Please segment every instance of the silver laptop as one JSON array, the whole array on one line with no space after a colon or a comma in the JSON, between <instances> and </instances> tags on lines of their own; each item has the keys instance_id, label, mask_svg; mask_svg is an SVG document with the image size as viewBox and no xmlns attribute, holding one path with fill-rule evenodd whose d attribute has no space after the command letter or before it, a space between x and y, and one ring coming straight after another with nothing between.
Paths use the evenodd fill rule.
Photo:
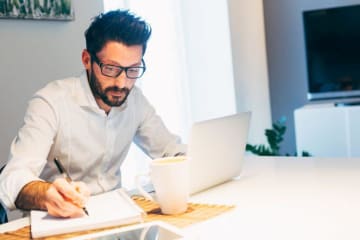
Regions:
<instances>
[{"instance_id":1,"label":"silver laptop","mask_svg":"<svg viewBox=\"0 0 360 240\"><path fill-rule=\"evenodd\" d=\"M227 181L240 174L242 167L243 160L248 134L251 112L244 112L237 114L195 123L192 127L189 143L188 155L190 160L189 164L190 170L190 195L219 184Z\"/></svg>"}]
</instances>

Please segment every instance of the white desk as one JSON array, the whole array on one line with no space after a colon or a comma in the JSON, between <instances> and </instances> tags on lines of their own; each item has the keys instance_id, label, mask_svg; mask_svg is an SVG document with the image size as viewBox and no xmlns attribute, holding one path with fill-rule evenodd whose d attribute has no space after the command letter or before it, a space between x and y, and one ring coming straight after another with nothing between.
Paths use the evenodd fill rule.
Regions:
<instances>
[{"instance_id":1,"label":"white desk","mask_svg":"<svg viewBox=\"0 0 360 240\"><path fill-rule=\"evenodd\" d=\"M237 206L235 210L205 222L187 227L184 232L194 237L190 239L262 239L293 239L360 239L360 159L348 159L273 157L250 157L245 160L243 171L240 177L232 181L213 188L192 197L190 201L197 202L224 204L233 204ZM12 223L0 225L0 232L7 231ZM27 219L17 220L20 224L28 224Z\"/></svg>"}]
</instances>

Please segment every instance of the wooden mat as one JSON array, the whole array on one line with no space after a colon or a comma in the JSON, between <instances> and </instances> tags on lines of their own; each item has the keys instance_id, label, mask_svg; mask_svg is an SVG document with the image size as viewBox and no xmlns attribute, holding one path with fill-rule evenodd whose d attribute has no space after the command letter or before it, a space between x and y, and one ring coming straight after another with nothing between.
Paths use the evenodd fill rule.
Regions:
<instances>
[{"instance_id":1,"label":"wooden mat","mask_svg":"<svg viewBox=\"0 0 360 240\"><path fill-rule=\"evenodd\" d=\"M156 203L146 200L142 197L136 196L131 197L147 214L144 220L145 222L156 221L162 221L171 224L180 228L212 218L221 214L234 208L234 206L224 205L215 205L195 203L189 203L188 210L184 213L177 215L165 215L161 214L160 208ZM18 240L31 239L30 226L25 227L12 232L7 232L0 235L0 240L4 239L9 240ZM102 229L85 231L73 233L58 235L51 237L41 238L37 238L40 239L47 240L64 239L77 236L96 232L109 229L115 228L117 227L111 227Z\"/></svg>"}]
</instances>

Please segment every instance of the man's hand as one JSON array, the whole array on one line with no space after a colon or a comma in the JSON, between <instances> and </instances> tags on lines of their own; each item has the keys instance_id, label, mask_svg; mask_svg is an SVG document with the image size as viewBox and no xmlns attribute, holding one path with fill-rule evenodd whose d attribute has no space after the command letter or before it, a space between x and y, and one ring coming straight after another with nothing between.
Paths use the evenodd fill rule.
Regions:
<instances>
[{"instance_id":1,"label":"man's hand","mask_svg":"<svg viewBox=\"0 0 360 240\"><path fill-rule=\"evenodd\" d=\"M55 180L52 184L47 182L35 181L31 182L24 186L18 195L15 204L19 209L27 210L36 209L47 210L49 214L58 217L77 217L85 215L83 208L91 193L85 183L81 182L67 182L63 177Z\"/></svg>"},{"instance_id":2,"label":"man's hand","mask_svg":"<svg viewBox=\"0 0 360 240\"><path fill-rule=\"evenodd\" d=\"M68 183L64 178L56 179L46 192L46 197L45 202L46 208L49 214L54 216L63 217L77 217L85 215L83 208L90 195L90 192L87 187L83 182L74 182Z\"/></svg>"}]
</instances>

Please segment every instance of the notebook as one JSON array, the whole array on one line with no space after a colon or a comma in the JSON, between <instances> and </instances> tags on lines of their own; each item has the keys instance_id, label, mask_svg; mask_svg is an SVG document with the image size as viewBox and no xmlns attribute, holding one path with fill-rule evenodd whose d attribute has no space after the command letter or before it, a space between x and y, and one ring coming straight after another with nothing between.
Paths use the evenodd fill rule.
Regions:
<instances>
[{"instance_id":1,"label":"notebook","mask_svg":"<svg viewBox=\"0 0 360 240\"><path fill-rule=\"evenodd\" d=\"M190 195L219 184L227 181L240 174L242 167L243 159L247 140L251 114L249 111L237 114L199 122L193 124L191 131L188 149L190 176Z\"/></svg>"},{"instance_id":2,"label":"notebook","mask_svg":"<svg viewBox=\"0 0 360 240\"><path fill-rule=\"evenodd\" d=\"M94 229L116 226L139 222L142 222L145 214L141 208L137 206L135 202L127 195L123 189L119 189L97 195L91 196L86 205L89 215L87 216L76 218L59 218L51 216L45 211L32 210L30 214L31 228L31 233L33 238L43 237L47 236Z\"/></svg>"}]
</instances>

